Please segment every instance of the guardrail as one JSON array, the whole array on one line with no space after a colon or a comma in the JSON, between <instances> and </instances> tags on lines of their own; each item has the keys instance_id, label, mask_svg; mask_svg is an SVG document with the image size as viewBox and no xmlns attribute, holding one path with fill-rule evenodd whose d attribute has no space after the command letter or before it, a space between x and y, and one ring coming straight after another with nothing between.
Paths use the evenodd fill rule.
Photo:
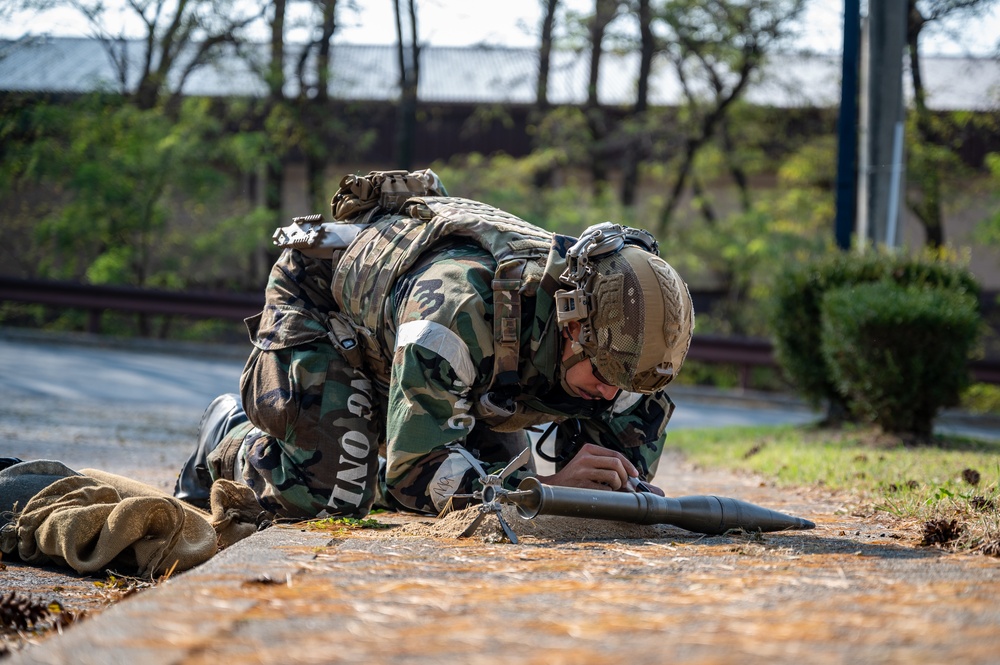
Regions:
<instances>
[{"instance_id":1,"label":"guardrail","mask_svg":"<svg viewBox=\"0 0 1000 665\"><path fill-rule=\"evenodd\" d=\"M0 301L11 301L85 310L89 313L87 332L100 333L102 312L109 310L154 315L179 316L240 321L259 312L264 304L263 294L196 292L182 292L109 285L90 285L72 282L26 280L0 276Z\"/></svg>"},{"instance_id":2,"label":"guardrail","mask_svg":"<svg viewBox=\"0 0 1000 665\"><path fill-rule=\"evenodd\" d=\"M0 300L88 310L88 332L99 333L101 315L106 310L111 310L156 315L210 318L240 321L259 312L264 302L263 294L192 292L179 292L118 286L90 285L68 282L26 280L0 276ZM706 335L695 335L687 359L704 362L737 365L741 371L741 386L749 387L750 370L754 367L777 367L773 346L768 339ZM1000 385L1000 360L988 359L969 362L969 370L976 381Z\"/></svg>"}]
</instances>

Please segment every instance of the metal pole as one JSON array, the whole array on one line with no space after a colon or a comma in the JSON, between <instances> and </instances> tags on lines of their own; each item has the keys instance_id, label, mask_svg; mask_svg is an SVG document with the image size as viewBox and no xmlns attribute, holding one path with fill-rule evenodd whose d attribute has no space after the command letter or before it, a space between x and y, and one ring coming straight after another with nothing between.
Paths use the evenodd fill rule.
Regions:
<instances>
[{"instance_id":1,"label":"metal pole","mask_svg":"<svg viewBox=\"0 0 1000 665\"><path fill-rule=\"evenodd\" d=\"M845 0L842 63L842 84L841 101L838 122L838 154L835 235L837 246L844 250L849 248L855 223L857 170L857 118L858 78L859 72L860 0Z\"/></svg>"},{"instance_id":2,"label":"metal pole","mask_svg":"<svg viewBox=\"0 0 1000 665\"><path fill-rule=\"evenodd\" d=\"M893 141L897 123L903 119L904 102L902 81L903 75L903 56L906 43L907 15L907 0L877 0L869 3L870 36L868 46L870 57L869 102L869 120L870 126L869 145L871 162L868 241L881 242L886 238L893 172Z\"/></svg>"},{"instance_id":3,"label":"metal pole","mask_svg":"<svg viewBox=\"0 0 1000 665\"><path fill-rule=\"evenodd\" d=\"M863 251L868 243L864 242L868 238L870 197L871 164L870 149L870 94L869 83L871 66L869 45L870 39L870 21L867 16L862 20L860 58L860 98L858 141L859 150L857 176L856 215L855 235L859 240L858 249Z\"/></svg>"},{"instance_id":4,"label":"metal pole","mask_svg":"<svg viewBox=\"0 0 1000 665\"><path fill-rule=\"evenodd\" d=\"M904 126L903 121L897 121L895 128L893 142L892 170L888 204L887 227L885 243L889 247L895 247L897 243L897 233L901 192L900 193L903 167L903 148Z\"/></svg>"}]
</instances>

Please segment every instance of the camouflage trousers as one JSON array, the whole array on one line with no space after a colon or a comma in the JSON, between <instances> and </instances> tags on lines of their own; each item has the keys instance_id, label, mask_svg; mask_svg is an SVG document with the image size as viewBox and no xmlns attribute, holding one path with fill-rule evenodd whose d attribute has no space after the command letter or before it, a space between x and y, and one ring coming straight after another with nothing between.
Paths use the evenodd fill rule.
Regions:
<instances>
[{"instance_id":1,"label":"camouflage trousers","mask_svg":"<svg viewBox=\"0 0 1000 665\"><path fill-rule=\"evenodd\" d=\"M384 457L378 453L385 448L386 395L375 387L363 370L353 368L332 345L322 340L277 350L254 349L241 376L241 400L249 420L229 431L209 458L213 476L242 482L251 488L263 509L282 517L313 517L322 513L335 516L363 517L375 506L394 510L403 507L386 490ZM499 433L491 431L478 422L464 445L486 465L508 461L530 444L526 432ZM219 464L221 458L235 459L230 464ZM407 488L403 491L425 491L419 488Z\"/></svg>"},{"instance_id":2,"label":"camouflage trousers","mask_svg":"<svg viewBox=\"0 0 1000 665\"><path fill-rule=\"evenodd\" d=\"M254 349L241 376L241 401L250 421L228 432L216 450L221 455L238 448L231 470L223 467L220 473L251 487L263 509L284 517L313 517L322 513L359 517L367 514L375 501L379 479L379 448L384 439L384 405L365 373L351 367L333 346L322 340L279 350Z\"/></svg>"}]
</instances>

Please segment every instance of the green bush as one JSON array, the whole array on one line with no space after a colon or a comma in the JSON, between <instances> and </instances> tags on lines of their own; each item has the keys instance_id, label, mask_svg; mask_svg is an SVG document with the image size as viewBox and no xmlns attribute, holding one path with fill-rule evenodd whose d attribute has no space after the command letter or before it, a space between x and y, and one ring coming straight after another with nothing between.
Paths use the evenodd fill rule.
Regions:
<instances>
[{"instance_id":1,"label":"green bush","mask_svg":"<svg viewBox=\"0 0 1000 665\"><path fill-rule=\"evenodd\" d=\"M1000 415L1000 386L986 383L973 383L965 392L962 397L961 409L971 413L985 415Z\"/></svg>"},{"instance_id":2,"label":"green bush","mask_svg":"<svg viewBox=\"0 0 1000 665\"><path fill-rule=\"evenodd\" d=\"M827 291L821 301L821 350L832 380L841 394L847 396L852 414L860 420L876 423L887 432L930 436L934 418L941 408L958 404L961 392L968 384L967 358L979 328L977 302L966 292L917 286L902 286L890 280L849 286Z\"/></svg>"},{"instance_id":3,"label":"green bush","mask_svg":"<svg viewBox=\"0 0 1000 665\"><path fill-rule=\"evenodd\" d=\"M770 320L777 358L786 375L804 397L817 407L826 402L829 410L828 417L835 418L849 411L849 404L835 384L821 351L821 323L820 310L823 297L827 291L845 286L888 280L903 286L919 286L934 287L967 295L978 302L979 287L970 273L954 262L932 257L913 257L886 251L868 251L863 254L842 252L805 264L793 266L785 270L776 281L772 295Z\"/></svg>"}]
</instances>

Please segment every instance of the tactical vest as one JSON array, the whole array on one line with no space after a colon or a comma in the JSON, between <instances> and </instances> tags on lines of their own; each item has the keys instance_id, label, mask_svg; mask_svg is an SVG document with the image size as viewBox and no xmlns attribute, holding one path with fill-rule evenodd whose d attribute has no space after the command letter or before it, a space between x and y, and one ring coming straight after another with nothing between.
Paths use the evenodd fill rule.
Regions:
<instances>
[{"instance_id":1,"label":"tactical vest","mask_svg":"<svg viewBox=\"0 0 1000 665\"><path fill-rule=\"evenodd\" d=\"M335 266L331 290L342 316L346 317L361 339L367 367L378 381L388 384L393 354L394 336L386 328L386 322L392 320L391 292L398 279L415 264L425 252L446 239L457 238L473 241L494 257L498 265L492 282L494 297L494 381L485 392L509 402L518 392L518 362L521 333L521 298L534 296L543 275L552 237L550 233L515 216L483 203L461 198L424 196L410 198L402 207L401 214L385 217L362 229L346 249Z\"/></svg>"}]
</instances>

